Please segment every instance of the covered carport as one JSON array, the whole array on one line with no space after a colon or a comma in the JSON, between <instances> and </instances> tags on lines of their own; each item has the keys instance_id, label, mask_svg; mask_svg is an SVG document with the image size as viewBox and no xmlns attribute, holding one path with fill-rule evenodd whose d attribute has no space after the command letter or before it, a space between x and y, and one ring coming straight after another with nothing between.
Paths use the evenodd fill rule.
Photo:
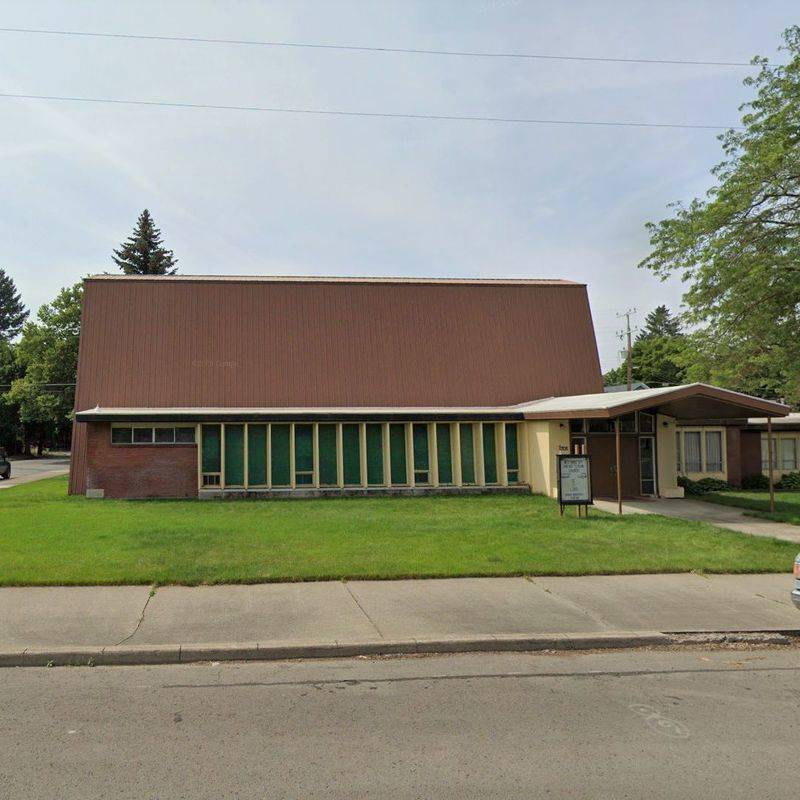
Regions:
<instances>
[{"instance_id":1,"label":"covered carport","mask_svg":"<svg viewBox=\"0 0 800 800\"><path fill-rule=\"evenodd\" d=\"M675 419L697 419L722 420L758 416L766 418L770 451L772 446L771 426L773 417L784 417L791 411L787 405L701 383L609 393L603 393L547 398L521 406L525 420L568 420L572 426L578 420L586 420L584 430L588 438L592 426L609 431L605 453L599 451L597 455L613 459L612 468L618 513L623 514L624 475L640 474L638 463L632 463L640 458L640 442L634 448L626 444L623 419L635 414L632 434L640 438L651 438L666 451L671 446L665 435L673 437ZM653 462L657 470L656 483L660 486L664 482L678 480L675 459L654 456ZM653 426L645 435L640 432L639 421L642 412L652 418ZM770 504L774 507L772 468L773 458L770 452Z\"/></svg>"}]
</instances>

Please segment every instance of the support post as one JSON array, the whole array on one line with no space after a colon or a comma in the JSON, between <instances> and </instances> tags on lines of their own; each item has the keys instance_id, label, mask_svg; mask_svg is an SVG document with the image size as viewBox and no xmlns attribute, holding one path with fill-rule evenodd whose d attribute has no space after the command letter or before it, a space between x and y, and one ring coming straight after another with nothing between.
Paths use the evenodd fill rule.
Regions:
<instances>
[{"instance_id":1,"label":"support post","mask_svg":"<svg viewBox=\"0 0 800 800\"><path fill-rule=\"evenodd\" d=\"M619 516L623 514L622 505L622 485L621 462L621 448L620 425L619 416L615 420L615 437L616 459L616 481L617 489L618 511Z\"/></svg>"},{"instance_id":2,"label":"support post","mask_svg":"<svg viewBox=\"0 0 800 800\"><path fill-rule=\"evenodd\" d=\"M773 474L774 445L773 441L771 417L767 416L768 458L768 473L769 489L770 513L774 513L775 509Z\"/></svg>"}]
</instances>

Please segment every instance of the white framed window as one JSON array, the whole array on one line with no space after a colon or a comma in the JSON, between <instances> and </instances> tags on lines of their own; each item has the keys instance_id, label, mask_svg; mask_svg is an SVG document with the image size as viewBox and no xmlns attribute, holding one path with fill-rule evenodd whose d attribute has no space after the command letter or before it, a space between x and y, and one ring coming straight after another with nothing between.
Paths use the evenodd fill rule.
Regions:
<instances>
[{"instance_id":1,"label":"white framed window","mask_svg":"<svg viewBox=\"0 0 800 800\"><path fill-rule=\"evenodd\" d=\"M706 431L705 435L706 451L706 460L705 471L712 472L723 472L722 431Z\"/></svg>"},{"instance_id":2,"label":"white framed window","mask_svg":"<svg viewBox=\"0 0 800 800\"><path fill-rule=\"evenodd\" d=\"M766 435L761 437L762 466L762 470L767 471L769 468L769 451L768 438ZM777 437L772 437L772 468L777 469L778 462L777 441Z\"/></svg>"},{"instance_id":3,"label":"white framed window","mask_svg":"<svg viewBox=\"0 0 800 800\"><path fill-rule=\"evenodd\" d=\"M780 469L792 471L796 470L798 465L797 460L797 439L793 438L782 438L780 441Z\"/></svg>"},{"instance_id":4,"label":"white framed window","mask_svg":"<svg viewBox=\"0 0 800 800\"><path fill-rule=\"evenodd\" d=\"M683 453L685 468L686 472L702 472L701 433L698 431L688 431L684 432Z\"/></svg>"}]
</instances>

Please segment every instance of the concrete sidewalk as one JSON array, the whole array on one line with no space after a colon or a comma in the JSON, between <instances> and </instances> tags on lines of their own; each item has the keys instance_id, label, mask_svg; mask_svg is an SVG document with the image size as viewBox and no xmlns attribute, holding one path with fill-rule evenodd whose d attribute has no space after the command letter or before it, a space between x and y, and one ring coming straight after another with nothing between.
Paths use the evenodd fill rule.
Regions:
<instances>
[{"instance_id":1,"label":"concrete sidewalk","mask_svg":"<svg viewBox=\"0 0 800 800\"><path fill-rule=\"evenodd\" d=\"M0 664L63 663L87 657L98 663L168 663L172 661L229 658L266 658L373 653L558 648L625 642L658 643L664 634L693 632L800 631L800 613L790 603L791 576L787 574L760 575L649 575L543 578L498 578L307 583L181 587L40 587L0 588Z\"/></svg>"},{"instance_id":2,"label":"concrete sidewalk","mask_svg":"<svg viewBox=\"0 0 800 800\"><path fill-rule=\"evenodd\" d=\"M704 522L720 527L752 535L776 538L800 544L800 526L769 520L747 515L745 509L692 499L655 499L648 499L625 501L623 505L623 514L654 514ZM617 514L617 502L595 500L595 505L601 510Z\"/></svg>"}]
</instances>

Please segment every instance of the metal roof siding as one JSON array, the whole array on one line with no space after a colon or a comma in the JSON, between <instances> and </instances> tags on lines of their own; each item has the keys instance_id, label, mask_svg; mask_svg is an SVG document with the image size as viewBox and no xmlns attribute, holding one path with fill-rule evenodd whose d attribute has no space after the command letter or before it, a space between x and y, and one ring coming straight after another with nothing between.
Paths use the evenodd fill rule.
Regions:
<instances>
[{"instance_id":1,"label":"metal roof siding","mask_svg":"<svg viewBox=\"0 0 800 800\"><path fill-rule=\"evenodd\" d=\"M88 280L75 407L134 407L487 406L510 405L541 397L602 390L602 382L586 288L567 284L448 283L444 284L226 281L218 283L162 279L138 281Z\"/></svg>"}]
</instances>

